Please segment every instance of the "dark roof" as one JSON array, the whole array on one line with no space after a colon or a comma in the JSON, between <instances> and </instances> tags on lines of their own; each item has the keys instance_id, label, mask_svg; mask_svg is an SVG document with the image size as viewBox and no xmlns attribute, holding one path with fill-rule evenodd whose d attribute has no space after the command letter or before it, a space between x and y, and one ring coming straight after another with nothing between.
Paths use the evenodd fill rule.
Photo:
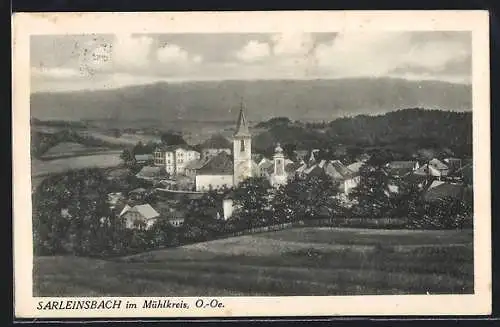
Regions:
<instances>
[{"instance_id":1,"label":"dark roof","mask_svg":"<svg viewBox=\"0 0 500 327\"><path fill-rule=\"evenodd\" d=\"M226 148L230 149L232 146L228 139L227 139L223 136L219 134L217 134L212 136L201 144L201 148L204 149L226 149Z\"/></svg>"},{"instance_id":2,"label":"dark roof","mask_svg":"<svg viewBox=\"0 0 500 327\"><path fill-rule=\"evenodd\" d=\"M244 113L243 108L242 106L239 113L238 121L237 122L236 131L234 135L236 137L240 136L247 137L251 136Z\"/></svg>"},{"instance_id":3,"label":"dark roof","mask_svg":"<svg viewBox=\"0 0 500 327\"><path fill-rule=\"evenodd\" d=\"M211 175L209 174L220 175L233 174L233 160L231 156L225 152L221 152L215 156L210 159L205 165L198 170L198 174L203 175Z\"/></svg>"},{"instance_id":4,"label":"dark roof","mask_svg":"<svg viewBox=\"0 0 500 327\"><path fill-rule=\"evenodd\" d=\"M163 175L163 167L155 166L144 166L136 175L137 177L141 177L150 178L159 177Z\"/></svg>"},{"instance_id":5,"label":"dark roof","mask_svg":"<svg viewBox=\"0 0 500 327\"><path fill-rule=\"evenodd\" d=\"M114 169L108 172L107 176L109 177L107 178L123 178L127 177L130 173L129 169L127 168L116 168L118 169Z\"/></svg>"},{"instance_id":6,"label":"dark roof","mask_svg":"<svg viewBox=\"0 0 500 327\"><path fill-rule=\"evenodd\" d=\"M457 172L458 175L462 176L464 182L468 184L472 184L473 180L473 168L472 164L467 164L469 165L464 166L460 169Z\"/></svg>"},{"instance_id":7,"label":"dark roof","mask_svg":"<svg viewBox=\"0 0 500 327\"><path fill-rule=\"evenodd\" d=\"M353 177L357 174L356 173L350 170L338 160L335 160L328 162L325 168L326 171L328 175L332 176L333 178L342 179L348 179Z\"/></svg>"},{"instance_id":8,"label":"dark roof","mask_svg":"<svg viewBox=\"0 0 500 327\"><path fill-rule=\"evenodd\" d=\"M289 174L292 173L294 173L298 168L302 166L303 165L299 162L295 163L290 163L285 166L285 172Z\"/></svg>"},{"instance_id":9,"label":"dark roof","mask_svg":"<svg viewBox=\"0 0 500 327\"><path fill-rule=\"evenodd\" d=\"M202 159L198 160L194 159L196 160L192 160L187 163L186 162L185 169L187 169L196 170L201 168L207 161Z\"/></svg>"},{"instance_id":10,"label":"dark roof","mask_svg":"<svg viewBox=\"0 0 500 327\"><path fill-rule=\"evenodd\" d=\"M424 195L424 199L428 201L434 201L441 200L445 198L449 197L457 199L463 199L465 193L465 188L461 185L438 181L433 181L427 190Z\"/></svg>"},{"instance_id":11,"label":"dark roof","mask_svg":"<svg viewBox=\"0 0 500 327\"><path fill-rule=\"evenodd\" d=\"M388 166L391 169L404 169L402 168L409 169L413 169L417 163L416 161L393 161L389 163Z\"/></svg>"}]
</instances>

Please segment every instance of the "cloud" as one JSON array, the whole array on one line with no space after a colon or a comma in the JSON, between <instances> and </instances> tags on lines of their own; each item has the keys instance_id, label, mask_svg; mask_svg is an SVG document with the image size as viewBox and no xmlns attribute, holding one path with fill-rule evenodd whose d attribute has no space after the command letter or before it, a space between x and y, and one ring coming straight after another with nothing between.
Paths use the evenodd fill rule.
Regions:
<instances>
[{"instance_id":1,"label":"cloud","mask_svg":"<svg viewBox=\"0 0 500 327\"><path fill-rule=\"evenodd\" d=\"M428 73L443 71L451 62L463 61L470 56L471 48L470 44L453 39L445 38L427 41L423 39L416 42L411 33L393 32L373 33L357 32L355 33L342 33L330 42L318 45L315 51L315 56L318 66L322 69L330 71L338 77L367 76L384 76L397 71L404 75L405 71L413 74L416 70L421 71L422 76L428 76Z\"/></svg>"},{"instance_id":2,"label":"cloud","mask_svg":"<svg viewBox=\"0 0 500 327\"><path fill-rule=\"evenodd\" d=\"M273 54L276 56L302 56L306 55L310 53L314 46L314 39L310 33L284 33L280 34L276 34L271 37L273 44Z\"/></svg>"},{"instance_id":3,"label":"cloud","mask_svg":"<svg viewBox=\"0 0 500 327\"><path fill-rule=\"evenodd\" d=\"M251 40L242 48L236 52L236 57L240 60L246 62L252 62L260 60L269 57L270 53L270 47L268 43L264 42L260 42L255 40Z\"/></svg>"},{"instance_id":4,"label":"cloud","mask_svg":"<svg viewBox=\"0 0 500 327\"><path fill-rule=\"evenodd\" d=\"M154 41L153 38L145 36L133 36L129 34L117 34L112 46L112 53L113 63L120 66L137 67L143 67L149 65L149 58Z\"/></svg>"},{"instance_id":5,"label":"cloud","mask_svg":"<svg viewBox=\"0 0 500 327\"><path fill-rule=\"evenodd\" d=\"M182 64L193 63L198 64L203 61L203 57L200 55L191 55L185 50L179 46L175 44L167 44L157 49L156 53L156 57L159 62L165 64Z\"/></svg>"}]
</instances>

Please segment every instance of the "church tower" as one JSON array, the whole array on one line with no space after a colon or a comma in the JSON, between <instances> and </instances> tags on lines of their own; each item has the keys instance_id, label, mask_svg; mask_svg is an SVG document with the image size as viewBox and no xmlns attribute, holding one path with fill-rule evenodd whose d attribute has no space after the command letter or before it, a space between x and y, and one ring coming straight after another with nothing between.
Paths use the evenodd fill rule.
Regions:
<instances>
[{"instance_id":1,"label":"church tower","mask_svg":"<svg viewBox=\"0 0 500 327\"><path fill-rule=\"evenodd\" d=\"M236 186L243 180L247 178L252 176L251 142L251 136L243 110L243 106L241 106L238 119L235 133L233 137L233 160L234 164L233 181L234 186Z\"/></svg>"},{"instance_id":2,"label":"church tower","mask_svg":"<svg viewBox=\"0 0 500 327\"><path fill-rule=\"evenodd\" d=\"M274 164L274 170L271 181L272 181L273 186L277 186L285 184L287 180L287 176L285 170L285 160L284 156L283 151L279 143L278 143L273 156Z\"/></svg>"}]
</instances>

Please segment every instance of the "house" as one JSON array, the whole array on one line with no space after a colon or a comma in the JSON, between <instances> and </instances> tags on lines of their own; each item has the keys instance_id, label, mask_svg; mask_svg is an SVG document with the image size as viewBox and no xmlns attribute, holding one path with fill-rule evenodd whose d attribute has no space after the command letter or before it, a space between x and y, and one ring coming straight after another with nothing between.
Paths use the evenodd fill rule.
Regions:
<instances>
[{"instance_id":1,"label":"house","mask_svg":"<svg viewBox=\"0 0 500 327\"><path fill-rule=\"evenodd\" d=\"M196 159L191 161L186 164L184 174L189 177L194 178L197 174L199 169L204 166L206 162L212 158L213 157L208 157L208 159Z\"/></svg>"},{"instance_id":2,"label":"house","mask_svg":"<svg viewBox=\"0 0 500 327\"><path fill-rule=\"evenodd\" d=\"M145 188L138 188L129 192L129 197L133 200L140 200L146 195L147 191Z\"/></svg>"},{"instance_id":3,"label":"house","mask_svg":"<svg viewBox=\"0 0 500 327\"><path fill-rule=\"evenodd\" d=\"M361 161L357 161L347 166L347 169L355 173L359 173L362 166L363 167L365 164L365 162Z\"/></svg>"},{"instance_id":4,"label":"house","mask_svg":"<svg viewBox=\"0 0 500 327\"><path fill-rule=\"evenodd\" d=\"M171 146L161 146L156 148L153 155L154 157L154 165L161 166L165 167L166 172L171 175L184 174L186 164L191 161L196 160L201 158L201 154L193 148L187 145L173 145Z\"/></svg>"},{"instance_id":5,"label":"house","mask_svg":"<svg viewBox=\"0 0 500 327\"><path fill-rule=\"evenodd\" d=\"M407 175L419 168L419 163L416 161L392 161L386 165L387 171L391 176L398 177L402 177Z\"/></svg>"},{"instance_id":6,"label":"house","mask_svg":"<svg viewBox=\"0 0 500 327\"><path fill-rule=\"evenodd\" d=\"M164 167L154 166L144 166L135 176L140 179L147 181L151 181L160 180L160 179L165 177L165 174Z\"/></svg>"},{"instance_id":7,"label":"house","mask_svg":"<svg viewBox=\"0 0 500 327\"><path fill-rule=\"evenodd\" d=\"M442 176L447 176L449 172L449 167L438 159L434 158L428 162L428 166L433 168L439 171L441 177Z\"/></svg>"},{"instance_id":8,"label":"house","mask_svg":"<svg viewBox=\"0 0 500 327\"><path fill-rule=\"evenodd\" d=\"M151 154L138 154L134 156L136 163L142 164L145 163L152 161L153 161L153 155Z\"/></svg>"},{"instance_id":9,"label":"house","mask_svg":"<svg viewBox=\"0 0 500 327\"><path fill-rule=\"evenodd\" d=\"M326 161L328 160L321 160L320 162L309 167L301 171L301 175L307 177L315 176L326 175L333 179L335 181L339 183L339 190L345 194L350 193L352 189L356 187L360 183L360 178L359 174L349 170L349 169L338 160ZM302 167L298 168L301 169Z\"/></svg>"},{"instance_id":10,"label":"house","mask_svg":"<svg viewBox=\"0 0 500 327\"><path fill-rule=\"evenodd\" d=\"M257 164L258 168L259 176L264 177L269 177L272 173L274 169L274 162L266 158L262 158L262 160Z\"/></svg>"},{"instance_id":11,"label":"house","mask_svg":"<svg viewBox=\"0 0 500 327\"><path fill-rule=\"evenodd\" d=\"M232 145L223 135L217 134L211 137L205 141L200 145L201 149L201 157L203 160L207 160L221 152L224 152L231 155L231 149Z\"/></svg>"},{"instance_id":12,"label":"house","mask_svg":"<svg viewBox=\"0 0 500 327\"><path fill-rule=\"evenodd\" d=\"M430 164L426 164L421 166L413 172L413 175L427 177L435 177L440 178L441 176L441 172L433 166L428 165Z\"/></svg>"},{"instance_id":13,"label":"house","mask_svg":"<svg viewBox=\"0 0 500 327\"><path fill-rule=\"evenodd\" d=\"M222 152L217 155L206 162L202 167L198 169L195 179L196 191L204 191L212 189L217 189L225 187L231 187L233 184L233 161L230 155L225 152Z\"/></svg>"},{"instance_id":14,"label":"house","mask_svg":"<svg viewBox=\"0 0 500 327\"><path fill-rule=\"evenodd\" d=\"M340 182L340 191L345 194L349 194L353 188L357 187L360 181L359 173L350 170L338 160L335 160L327 162L325 169L326 174L333 178L336 181Z\"/></svg>"},{"instance_id":15,"label":"house","mask_svg":"<svg viewBox=\"0 0 500 327\"><path fill-rule=\"evenodd\" d=\"M456 158L448 157L450 158L446 158L443 160L446 165L447 165L449 169L449 173L451 173L458 170L462 168L462 161L460 158Z\"/></svg>"},{"instance_id":16,"label":"house","mask_svg":"<svg viewBox=\"0 0 500 327\"><path fill-rule=\"evenodd\" d=\"M470 195L467 189L463 185L441 181L435 180L429 186L423 195L423 200L430 202L438 201L442 200L446 198L451 198L459 200L469 200Z\"/></svg>"},{"instance_id":17,"label":"house","mask_svg":"<svg viewBox=\"0 0 500 327\"><path fill-rule=\"evenodd\" d=\"M119 216L125 220L125 224L126 228L132 229L136 228L143 229L148 229L156 222L160 215L151 205L147 204L142 204L133 206L126 205L120 213Z\"/></svg>"}]
</instances>

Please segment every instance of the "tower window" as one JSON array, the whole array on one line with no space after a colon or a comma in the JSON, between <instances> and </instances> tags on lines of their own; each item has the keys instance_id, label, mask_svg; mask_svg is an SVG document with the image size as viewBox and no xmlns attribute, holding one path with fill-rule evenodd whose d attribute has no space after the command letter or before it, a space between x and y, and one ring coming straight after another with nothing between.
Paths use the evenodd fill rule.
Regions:
<instances>
[{"instance_id":1,"label":"tower window","mask_svg":"<svg viewBox=\"0 0 500 327\"><path fill-rule=\"evenodd\" d=\"M240 143L240 152L244 152L245 150L245 145L244 140L241 140Z\"/></svg>"}]
</instances>

